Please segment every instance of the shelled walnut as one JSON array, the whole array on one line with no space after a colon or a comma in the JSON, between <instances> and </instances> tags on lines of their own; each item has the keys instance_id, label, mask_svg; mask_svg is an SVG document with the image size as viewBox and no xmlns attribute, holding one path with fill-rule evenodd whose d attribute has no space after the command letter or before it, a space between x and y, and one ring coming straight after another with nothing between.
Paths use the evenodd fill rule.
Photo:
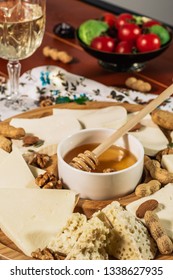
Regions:
<instances>
[{"instance_id":1,"label":"shelled walnut","mask_svg":"<svg viewBox=\"0 0 173 280\"><path fill-rule=\"evenodd\" d=\"M40 174L35 180L36 184L41 188L46 189L60 189L62 188L62 184L61 180L57 179L55 175L48 172L43 173L45 174Z\"/></svg>"},{"instance_id":2,"label":"shelled walnut","mask_svg":"<svg viewBox=\"0 0 173 280\"><path fill-rule=\"evenodd\" d=\"M33 258L41 260L60 260L60 259L57 253L52 250L48 248L44 248L43 250L39 249L38 249L31 254Z\"/></svg>"},{"instance_id":3,"label":"shelled walnut","mask_svg":"<svg viewBox=\"0 0 173 280\"><path fill-rule=\"evenodd\" d=\"M47 166L50 161L50 156L46 155L48 154L43 154L35 153L32 160L30 164L43 169L44 168Z\"/></svg>"}]
</instances>

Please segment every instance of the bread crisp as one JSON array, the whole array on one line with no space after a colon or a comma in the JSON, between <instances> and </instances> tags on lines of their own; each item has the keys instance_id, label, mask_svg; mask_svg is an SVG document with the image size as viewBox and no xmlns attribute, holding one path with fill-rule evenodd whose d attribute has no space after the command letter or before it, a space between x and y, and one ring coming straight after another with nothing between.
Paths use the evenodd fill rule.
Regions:
<instances>
[{"instance_id":1,"label":"bread crisp","mask_svg":"<svg viewBox=\"0 0 173 280\"><path fill-rule=\"evenodd\" d=\"M108 253L106 252L106 248L107 240L109 232L109 228L98 218L97 217L93 217L84 225L82 234L80 236L78 240L75 244L73 248L68 255L67 254L66 260L107 260L108 258Z\"/></svg>"},{"instance_id":2,"label":"bread crisp","mask_svg":"<svg viewBox=\"0 0 173 280\"><path fill-rule=\"evenodd\" d=\"M73 213L68 220L64 228L59 232L58 233L56 237L52 240L50 242L48 245L48 248L53 250L55 252L57 251L66 255L70 252L76 242L81 234L83 229L83 226L87 223L87 219L85 215L78 213Z\"/></svg>"},{"instance_id":3,"label":"bread crisp","mask_svg":"<svg viewBox=\"0 0 173 280\"><path fill-rule=\"evenodd\" d=\"M154 241L151 237L146 227L133 215L122 207L120 205L118 202L113 202L102 209L102 210L109 220L113 227L110 233L110 237L109 241L107 245L107 251L109 255L111 255L117 259L124 260L130 260L134 259L141 260L148 260L154 258L157 250L156 245ZM100 211L96 213L95 212L94 216L99 216Z\"/></svg>"}]
</instances>

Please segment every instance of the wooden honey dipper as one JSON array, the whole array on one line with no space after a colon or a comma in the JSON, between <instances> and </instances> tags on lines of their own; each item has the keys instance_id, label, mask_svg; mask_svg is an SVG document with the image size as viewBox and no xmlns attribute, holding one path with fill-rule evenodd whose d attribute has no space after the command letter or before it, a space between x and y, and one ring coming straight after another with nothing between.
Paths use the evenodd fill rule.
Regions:
<instances>
[{"instance_id":1,"label":"wooden honey dipper","mask_svg":"<svg viewBox=\"0 0 173 280\"><path fill-rule=\"evenodd\" d=\"M144 118L147 114L151 113L154 109L173 94L173 84L172 84L165 90L147 105L133 117L128 121L121 127L112 134L92 151L87 150L83 153L78 154L76 158L75 156L70 163L70 165L76 168L81 170L91 172L89 171L94 171L99 162L98 157L110 147L115 141L121 137L137 124L140 120Z\"/></svg>"}]
</instances>

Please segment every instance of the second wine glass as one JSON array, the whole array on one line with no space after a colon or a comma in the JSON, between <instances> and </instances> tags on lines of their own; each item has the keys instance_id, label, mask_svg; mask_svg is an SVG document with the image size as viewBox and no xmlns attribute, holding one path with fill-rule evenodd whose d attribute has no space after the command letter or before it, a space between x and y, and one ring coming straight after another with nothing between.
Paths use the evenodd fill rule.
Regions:
<instances>
[{"instance_id":1,"label":"second wine glass","mask_svg":"<svg viewBox=\"0 0 173 280\"><path fill-rule=\"evenodd\" d=\"M0 57L4 59L8 60L7 68L8 70L10 86L10 90L7 94L7 100L11 103L15 102L19 97L19 80L21 69L21 64L19 61L28 57L32 55L40 45L42 41L45 29L46 13L46 0L0 0Z\"/></svg>"}]
</instances>

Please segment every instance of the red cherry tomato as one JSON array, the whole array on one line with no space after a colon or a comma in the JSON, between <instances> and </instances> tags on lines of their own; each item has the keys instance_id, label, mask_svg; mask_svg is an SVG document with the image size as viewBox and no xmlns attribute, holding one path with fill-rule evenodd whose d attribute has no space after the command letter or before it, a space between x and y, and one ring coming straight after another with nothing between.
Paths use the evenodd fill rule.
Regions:
<instances>
[{"instance_id":1,"label":"red cherry tomato","mask_svg":"<svg viewBox=\"0 0 173 280\"><path fill-rule=\"evenodd\" d=\"M112 52L114 50L115 44L115 40L113 38L106 36L100 36L95 38L94 38L91 43L91 47L100 51Z\"/></svg>"},{"instance_id":2,"label":"red cherry tomato","mask_svg":"<svg viewBox=\"0 0 173 280\"><path fill-rule=\"evenodd\" d=\"M136 46L139 52L145 52L152 51L156 50L160 48L161 44L160 38L155 34L151 33L147 34L143 34L138 37L136 42Z\"/></svg>"},{"instance_id":3,"label":"red cherry tomato","mask_svg":"<svg viewBox=\"0 0 173 280\"><path fill-rule=\"evenodd\" d=\"M115 24L116 20L116 16L114 14L110 13L104 13L103 17L103 21L107 23L109 26L109 27L113 27Z\"/></svg>"},{"instance_id":4,"label":"red cherry tomato","mask_svg":"<svg viewBox=\"0 0 173 280\"><path fill-rule=\"evenodd\" d=\"M115 52L118 53L122 54L127 53L132 53L133 45L131 41L120 41L117 45L115 49Z\"/></svg>"},{"instance_id":5,"label":"red cherry tomato","mask_svg":"<svg viewBox=\"0 0 173 280\"><path fill-rule=\"evenodd\" d=\"M120 41L127 41L132 40L130 41L135 41L140 34L141 34L141 30L139 26L136 24L133 23L129 24L131 23L126 23L125 25L121 27L118 31L118 37Z\"/></svg>"},{"instance_id":6,"label":"red cherry tomato","mask_svg":"<svg viewBox=\"0 0 173 280\"><path fill-rule=\"evenodd\" d=\"M118 29L123 26L127 23L132 21L133 19L133 18L132 14L127 13L123 13L119 15L116 20L115 27Z\"/></svg>"},{"instance_id":7,"label":"red cherry tomato","mask_svg":"<svg viewBox=\"0 0 173 280\"><path fill-rule=\"evenodd\" d=\"M161 25L161 23L155 20L150 20L148 21L143 24L143 28L147 28L150 27L154 25Z\"/></svg>"}]
</instances>

